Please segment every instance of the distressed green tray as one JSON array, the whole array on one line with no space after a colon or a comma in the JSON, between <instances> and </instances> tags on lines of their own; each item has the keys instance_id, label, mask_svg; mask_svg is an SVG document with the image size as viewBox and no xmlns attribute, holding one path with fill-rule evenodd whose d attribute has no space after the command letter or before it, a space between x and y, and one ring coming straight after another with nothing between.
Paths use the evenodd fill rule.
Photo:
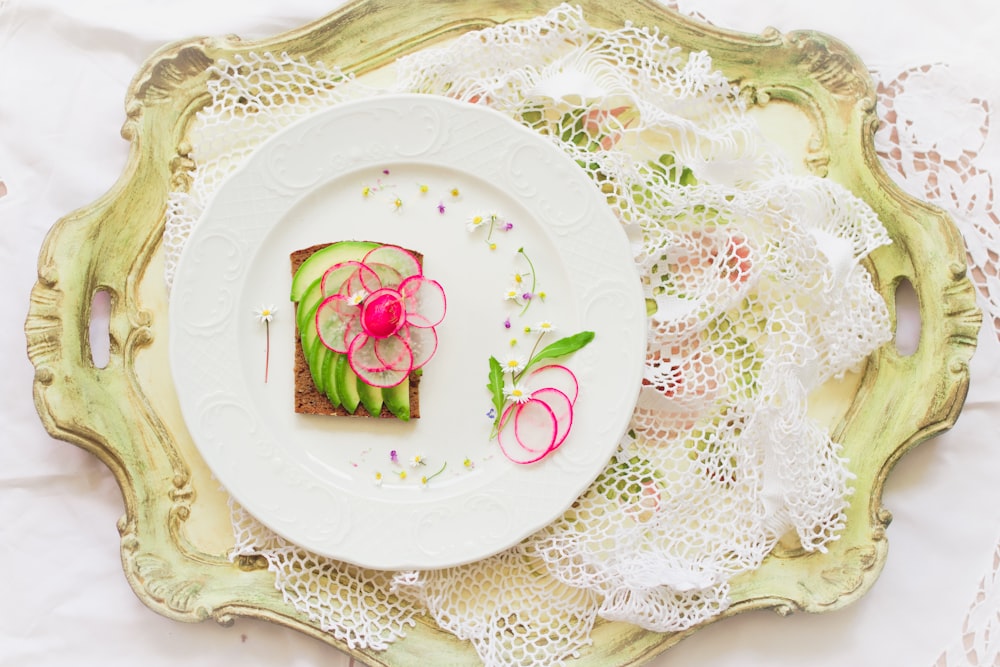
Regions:
<instances>
[{"instance_id":1,"label":"distressed green tray","mask_svg":"<svg viewBox=\"0 0 1000 667\"><path fill-rule=\"evenodd\" d=\"M167 297L163 283L162 234L167 193L188 186L191 163L186 133L196 111L208 102L206 69L214 62L255 51L285 52L363 74L377 71L399 56L496 23L535 16L557 4L550 0L433 0L413 6L388 0L361 0L300 29L262 41L245 42L233 37L190 40L162 48L136 76L127 94L123 135L132 145L123 176L104 197L58 221L45 240L25 328L30 359L36 369L33 398L49 433L92 452L110 467L122 489L126 510L118 523L124 572L139 598L158 613L182 621L216 620L227 625L237 616L259 617L300 630L374 665L475 664L474 650L425 620L384 653L348 649L283 602L268 571L253 558L230 563L225 554L232 541L226 504L191 442L178 409L167 363ZM685 50L706 50L768 124L802 157L803 168L841 183L873 206L895 242L873 254L868 267L894 315L896 286L908 280L916 290L922 326L917 351L904 357L891 342L873 354L860 373L830 390L820 408L857 476L845 533L826 553L807 554L782 543L758 570L733 581L731 607L722 617L754 609L823 611L838 608L865 594L885 563L890 513L881 506L882 485L894 463L919 442L954 425L968 389L968 368L981 318L966 271L962 240L945 213L905 196L883 172L873 148L875 92L863 64L840 42L818 33L743 35L697 23L647 0L581 1L586 18L597 27L617 27L627 22L659 28ZM573 665L635 665L660 653L689 633L655 634L624 623L599 622L589 647ZM92 297L101 289L111 294L110 363L97 369L91 361L88 334Z\"/></svg>"}]
</instances>

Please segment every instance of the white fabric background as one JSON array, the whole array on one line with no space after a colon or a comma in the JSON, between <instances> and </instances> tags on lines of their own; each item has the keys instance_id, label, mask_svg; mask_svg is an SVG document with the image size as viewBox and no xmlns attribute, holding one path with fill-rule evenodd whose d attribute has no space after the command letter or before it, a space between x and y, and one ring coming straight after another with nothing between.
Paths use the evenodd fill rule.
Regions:
<instances>
[{"instance_id":1,"label":"white fabric background","mask_svg":"<svg viewBox=\"0 0 1000 667\"><path fill-rule=\"evenodd\" d=\"M266 623L240 619L231 629L208 623L189 625L166 620L142 606L122 576L116 522L123 510L119 490L107 469L89 454L46 435L31 403L32 369L26 358L23 327L40 244L51 225L61 216L93 201L115 183L126 161L127 145L120 137L125 89L143 61L162 44L199 35L237 34L245 38L264 37L309 22L339 5L341 0L74 0L0 0L0 180L7 191L0 201L0 355L0 653L0 666L127 665L204 667L230 663L251 667L273 665L345 667L351 661L322 643ZM873 590L859 602L837 613L783 617L767 612L747 614L701 630L652 664L754 667L870 665L937 667L996 664L997 646L974 661L962 657L963 628L971 608L997 622L1000 600L992 580L1000 527L1000 371L1000 345L992 331L985 332L972 365L973 386L958 427L906 456L890 477L883 502L893 513L888 564ZM1000 69L995 51L1000 11L994 0L955 0L949 3L897 0L804 3L787 0L693 0L677 3L682 11L697 11L716 24L745 31L815 29L839 36L886 79L917 65L947 63L954 75L939 95L982 98L1000 110ZM1000 130L994 129L977 163L1000 180ZM977 605L977 590L986 577L985 601Z\"/></svg>"}]
</instances>

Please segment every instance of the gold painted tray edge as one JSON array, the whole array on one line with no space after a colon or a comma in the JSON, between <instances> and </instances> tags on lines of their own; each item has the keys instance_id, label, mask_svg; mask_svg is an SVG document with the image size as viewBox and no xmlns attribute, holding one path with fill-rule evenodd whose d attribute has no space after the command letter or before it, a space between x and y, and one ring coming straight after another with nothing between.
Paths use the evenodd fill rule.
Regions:
<instances>
[{"instance_id":1,"label":"gold painted tray edge","mask_svg":"<svg viewBox=\"0 0 1000 667\"><path fill-rule=\"evenodd\" d=\"M361 72L377 69L399 56L472 29L542 14L557 3L523 0L422 3L419 17L392 0L361 0L299 29L255 43L232 37L192 40L164 47L136 76L128 92L123 136L130 141L130 159L120 179L104 197L57 222L44 243L25 328L29 357L36 369L33 397L47 431L95 454L111 468L121 486L127 510L119 522L124 572L140 599L157 612L178 620L231 622L235 616L257 617L294 627L374 665L440 664L444 653L457 665L476 661L470 646L424 622L384 652L350 650L286 605L273 587L273 576L253 561L229 562L223 555L204 552L188 540L183 526L197 506L198 490L169 422L160 417L152 392L174 391L168 382L154 385L136 371L136 358L166 337L165 311L139 288L161 277L147 275L160 243L167 192L187 186L191 165L185 132L196 111L207 102L206 68L216 60L268 49ZM894 244L873 254L869 267L892 312L895 288L904 279L913 284L919 297L922 328L917 352L904 357L889 343L870 358L847 416L836 430L857 475L847 531L826 553L805 554L782 544L758 571L733 581L733 605L722 617L752 609L823 611L840 607L867 592L885 561L889 513L880 506L883 483L894 462L917 443L954 425L968 389L968 368L981 318L966 271L963 242L946 214L904 195L884 173L874 152L875 94L863 63L840 42L818 33L744 35L700 24L646 0L627 0L608 6L593 0L580 3L589 22L598 27L617 27L627 22L658 27L685 50L706 50L752 104L792 103L815 124L807 161L813 171L839 181L871 204L889 228ZM626 665L643 663L692 632L660 635L621 623L598 623L593 644L573 665ZM102 289L112 296L110 364L100 370L91 364L87 337L92 295ZM918 397L898 392L900 386L925 388Z\"/></svg>"}]
</instances>

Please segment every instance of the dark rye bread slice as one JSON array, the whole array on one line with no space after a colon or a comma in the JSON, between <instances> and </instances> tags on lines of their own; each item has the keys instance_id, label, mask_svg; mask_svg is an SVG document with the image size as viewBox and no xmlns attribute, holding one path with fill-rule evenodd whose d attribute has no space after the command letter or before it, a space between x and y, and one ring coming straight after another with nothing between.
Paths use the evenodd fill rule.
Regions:
<instances>
[{"instance_id":1,"label":"dark rye bread slice","mask_svg":"<svg viewBox=\"0 0 1000 667\"><path fill-rule=\"evenodd\" d=\"M295 333L294 374L294 407L296 413L318 415L396 418L384 404L379 415L371 415L361 404L353 414L349 412L342 406L333 406L327 397L316 388L302 348L300 333L296 325ZM410 419L419 418L419 390L420 372L412 372L409 377L409 395ZM290 254L291 270L293 276L304 261L314 253L331 244L320 244L294 251ZM408 250L422 265L423 255L412 250Z\"/></svg>"}]
</instances>

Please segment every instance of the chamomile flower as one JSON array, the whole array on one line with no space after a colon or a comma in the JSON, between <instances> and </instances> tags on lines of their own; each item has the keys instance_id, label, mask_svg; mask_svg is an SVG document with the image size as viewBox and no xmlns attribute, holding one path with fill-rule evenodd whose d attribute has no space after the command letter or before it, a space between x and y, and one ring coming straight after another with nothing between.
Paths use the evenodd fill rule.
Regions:
<instances>
[{"instance_id":1,"label":"chamomile flower","mask_svg":"<svg viewBox=\"0 0 1000 667\"><path fill-rule=\"evenodd\" d=\"M554 331L556 328L552 322L547 320L543 320L535 324L532 328L533 331L539 333L546 333Z\"/></svg>"},{"instance_id":2,"label":"chamomile flower","mask_svg":"<svg viewBox=\"0 0 1000 667\"><path fill-rule=\"evenodd\" d=\"M415 454L415 455L411 457L409 463L410 467L415 468L420 466L427 465L423 456L419 454Z\"/></svg>"},{"instance_id":3,"label":"chamomile flower","mask_svg":"<svg viewBox=\"0 0 1000 667\"><path fill-rule=\"evenodd\" d=\"M375 472L373 482L376 486L381 486L383 482L383 476L381 472Z\"/></svg>"},{"instance_id":4,"label":"chamomile flower","mask_svg":"<svg viewBox=\"0 0 1000 667\"><path fill-rule=\"evenodd\" d=\"M516 286L512 286L504 292L504 300L511 300L519 303L521 299L521 292Z\"/></svg>"},{"instance_id":5,"label":"chamomile flower","mask_svg":"<svg viewBox=\"0 0 1000 667\"><path fill-rule=\"evenodd\" d=\"M263 306L263 305L254 311L254 314L260 323L270 323L273 319L273 317L276 312L276 308L272 305Z\"/></svg>"},{"instance_id":6,"label":"chamomile flower","mask_svg":"<svg viewBox=\"0 0 1000 667\"><path fill-rule=\"evenodd\" d=\"M525 273L521 272L514 272L511 276L512 283L517 286L523 288L522 286L525 285L530 277L530 274Z\"/></svg>"},{"instance_id":7,"label":"chamomile flower","mask_svg":"<svg viewBox=\"0 0 1000 667\"><path fill-rule=\"evenodd\" d=\"M504 394L507 399L516 403L524 403L528 401L530 397L528 392L526 391L518 385L514 385L504 389Z\"/></svg>"},{"instance_id":8,"label":"chamomile flower","mask_svg":"<svg viewBox=\"0 0 1000 667\"><path fill-rule=\"evenodd\" d=\"M468 231L472 232L483 227L486 223L486 219L482 215L476 214L471 217L468 221L466 225Z\"/></svg>"},{"instance_id":9,"label":"chamomile flower","mask_svg":"<svg viewBox=\"0 0 1000 667\"><path fill-rule=\"evenodd\" d=\"M368 291L361 289L350 295L348 299L349 303L354 306L359 306L365 299L368 295Z\"/></svg>"},{"instance_id":10,"label":"chamomile flower","mask_svg":"<svg viewBox=\"0 0 1000 667\"><path fill-rule=\"evenodd\" d=\"M265 325L265 361L264 382L268 383L269 369L270 345L270 335L269 326L277 309L272 305L266 305L259 308L253 312L259 323Z\"/></svg>"},{"instance_id":11,"label":"chamomile flower","mask_svg":"<svg viewBox=\"0 0 1000 667\"><path fill-rule=\"evenodd\" d=\"M510 374L518 373L524 369L526 361L521 355L511 354L506 358L502 364L502 369L504 373L512 373Z\"/></svg>"}]
</instances>

